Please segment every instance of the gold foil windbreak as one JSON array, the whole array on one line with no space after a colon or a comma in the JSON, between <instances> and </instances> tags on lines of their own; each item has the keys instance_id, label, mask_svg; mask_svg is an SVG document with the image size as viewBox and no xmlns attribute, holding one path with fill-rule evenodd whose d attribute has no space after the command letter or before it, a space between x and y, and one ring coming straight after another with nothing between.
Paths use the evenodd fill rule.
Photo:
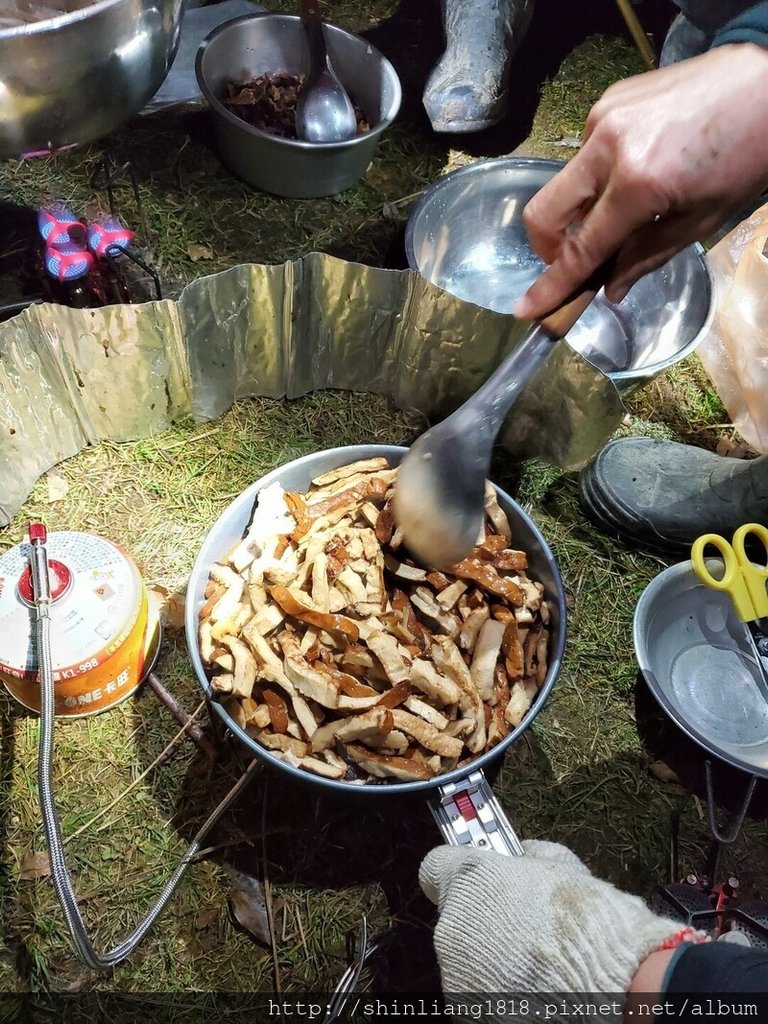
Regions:
<instances>
[{"instance_id":1,"label":"gold foil windbreak","mask_svg":"<svg viewBox=\"0 0 768 1024\"><path fill-rule=\"evenodd\" d=\"M529 324L465 303L423 280L416 272L370 268L321 254L276 266L241 265L189 284L176 302L169 300L82 310L51 304L36 305L0 326L0 525L6 525L24 503L37 479L53 465L102 440L129 441L166 430L174 420L190 415L201 421L221 417L236 400L250 396L296 398L318 389L331 388L383 394L400 407L417 410L434 419L442 418L472 394L498 363L524 336ZM612 380L561 342L510 412L502 437L503 444L521 459L539 455L564 469L579 469L613 433L625 412Z\"/></svg>"}]
</instances>

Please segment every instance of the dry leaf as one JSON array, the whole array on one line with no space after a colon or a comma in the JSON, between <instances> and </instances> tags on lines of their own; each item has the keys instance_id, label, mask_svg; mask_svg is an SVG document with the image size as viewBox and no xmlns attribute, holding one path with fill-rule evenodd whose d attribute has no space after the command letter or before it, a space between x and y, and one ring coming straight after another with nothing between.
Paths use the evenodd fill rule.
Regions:
<instances>
[{"instance_id":1,"label":"dry leaf","mask_svg":"<svg viewBox=\"0 0 768 1024\"><path fill-rule=\"evenodd\" d=\"M151 596L154 601L163 626L172 629L180 629L184 627L185 605L185 595L180 593L171 591L162 585L156 585L148 589Z\"/></svg>"},{"instance_id":2,"label":"dry leaf","mask_svg":"<svg viewBox=\"0 0 768 1024\"><path fill-rule=\"evenodd\" d=\"M211 249L205 246L193 243L187 247L187 254L192 261L209 260L213 258L213 253Z\"/></svg>"},{"instance_id":3,"label":"dry leaf","mask_svg":"<svg viewBox=\"0 0 768 1024\"><path fill-rule=\"evenodd\" d=\"M744 459L754 452L744 441L737 441L733 438L722 434L716 446L716 454L726 457L738 459Z\"/></svg>"},{"instance_id":4,"label":"dry leaf","mask_svg":"<svg viewBox=\"0 0 768 1024\"><path fill-rule=\"evenodd\" d=\"M271 944L269 921L264 893L259 880L232 868L225 869L233 884L229 900L229 908L234 921L261 943L267 946Z\"/></svg>"},{"instance_id":5,"label":"dry leaf","mask_svg":"<svg viewBox=\"0 0 768 1024\"><path fill-rule=\"evenodd\" d=\"M679 785L680 781L678 775L663 761L659 760L650 764L649 769L651 773L660 781L666 783L675 783Z\"/></svg>"},{"instance_id":6,"label":"dry leaf","mask_svg":"<svg viewBox=\"0 0 768 1024\"><path fill-rule=\"evenodd\" d=\"M194 918L194 926L196 930L201 931L214 925L218 920L220 912L218 908L210 908L201 912Z\"/></svg>"},{"instance_id":7,"label":"dry leaf","mask_svg":"<svg viewBox=\"0 0 768 1024\"><path fill-rule=\"evenodd\" d=\"M53 469L46 473L47 489L47 502L52 503L64 498L68 492L69 488L69 482L57 471Z\"/></svg>"},{"instance_id":8,"label":"dry leaf","mask_svg":"<svg viewBox=\"0 0 768 1024\"><path fill-rule=\"evenodd\" d=\"M49 855L47 851L36 851L27 853L22 862L19 877L23 880L36 880L48 877L51 873L51 868Z\"/></svg>"}]
</instances>

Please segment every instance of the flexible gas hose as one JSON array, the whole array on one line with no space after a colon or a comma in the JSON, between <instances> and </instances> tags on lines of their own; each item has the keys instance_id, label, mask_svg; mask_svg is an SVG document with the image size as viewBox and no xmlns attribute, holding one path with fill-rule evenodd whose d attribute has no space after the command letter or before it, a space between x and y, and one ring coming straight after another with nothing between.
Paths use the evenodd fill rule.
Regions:
<instances>
[{"instance_id":1,"label":"flexible gas hose","mask_svg":"<svg viewBox=\"0 0 768 1024\"><path fill-rule=\"evenodd\" d=\"M253 779L260 765L253 760L241 778L208 817L163 888L158 899L145 918L131 935L109 952L101 954L94 949L81 915L64 856L60 824L56 810L52 777L52 765L54 730L54 684L50 643L50 588L44 526L33 524L37 529L29 528L32 547L32 571L36 611L38 661L41 687L41 716L38 773L38 789L44 829L49 851L53 881L77 954L88 967L104 970L111 968L127 958L146 936L164 911L188 868L202 847L206 836Z\"/></svg>"}]
</instances>

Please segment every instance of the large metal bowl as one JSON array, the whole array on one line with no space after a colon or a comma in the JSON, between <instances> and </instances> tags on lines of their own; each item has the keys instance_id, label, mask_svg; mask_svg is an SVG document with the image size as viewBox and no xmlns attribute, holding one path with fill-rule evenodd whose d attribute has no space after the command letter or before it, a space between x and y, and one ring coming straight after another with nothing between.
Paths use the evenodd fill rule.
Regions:
<instances>
[{"instance_id":1,"label":"large metal bowl","mask_svg":"<svg viewBox=\"0 0 768 1024\"><path fill-rule=\"evenodd\" d=\"M695 575L690 562L681 562L660 573L646 588L637 605L634 618L634 643L639 667L653 695L670 718L703 749L728 764L761 777L768 778L768 691L748 640L745 625L739 620L728 594L703 585ZM713 558L708 564L715 577L722 577L722 563Z\"/></svg>"},{"instance_id":2,"label":"large metal bowl","mask_svg":"<svg viewBox=\"0 0 768 1024\"><path fill-rule=\"evenodd\" d=\"M432 283L465 300L500 313L510 313L515 303L545 266L531 249L521 215L529 199L564 166L558 161L505 157L471 164L441 178L426 191L411 214L406 229L406 249L410 267ZM694 245L679 253L661 269L641 279L619 305L607 302L601 293L566 338L571 345L610 377L620 392L626 395L693 351L705 333L713 313L713 282L702 246Z\"/></svg>"},{"instance_id":3,"label":"large metal bowl","mask_svg":"<svg viewBox=\"0 0 768 1024\"><path fill-rule=\"evenodd\" d=\"M293 767L277 758L240 728L214 696L206 670L199 653L198 632L198 613L205 601L204 592L212 564L222 557L243 535L250 521L256 495L262 489L278 481L285 489L305 491L313 478L334 468L365 458L386 457L393 466L399 463L406 449L394 446L360 445L327 450L298 459L273 471L250 486L221 515L208 534L194 565L188 587L185 616L186 638L193 667L202 688L216 713L226 726L253 754L297 779L347 793L390 794L438 788L463 779L497 757L523 734L545 703L559 673L565 645L566 631L566 604L561 576L553 554L535 524L509 496L497 488L500 504L510 518L517 545L528 553L532 576L543 583L550 610L550 644L548 672L545 681L524 720L497 746L473 760L470 764L426 781L362 786L348 782L327 779Z\"/></svg>"},{"instance_id":4,"label":"large metal bowl","mask_svg":"<svg viewBox=\"0 0 768 1024\"><path fill-rule=\"evenodd\" d=\"M142 108L163 81L172 61L178 41L182 0L100 0L73 12L25 26L0 30L0 159L88 142L107 134Z\"/></svg>"},{"instance_id":5,"label":"large metal bowl","mask_svg":"<svg viewBox=\"0 0 768 1024\"><path fill-rule=\"evenodd\" d=\"M208 35L201 45L195 65L199 86L210 107L216 146L224 163L241 178L258 188L284 197L309 198L334 194L355 184L371 162L381 134L397 115L401 101L401 85L392 64L363 38L327 24L324 28L328 51L340 81L361 106L371 127L369 132L339 143L315 143L281 138L253 127L237 116L222 101L228 82L244 82L266 73L305 74L309 59L305 34L299 17L273 14L254 14L231 20Z\"/></svg>"}]
</instances>

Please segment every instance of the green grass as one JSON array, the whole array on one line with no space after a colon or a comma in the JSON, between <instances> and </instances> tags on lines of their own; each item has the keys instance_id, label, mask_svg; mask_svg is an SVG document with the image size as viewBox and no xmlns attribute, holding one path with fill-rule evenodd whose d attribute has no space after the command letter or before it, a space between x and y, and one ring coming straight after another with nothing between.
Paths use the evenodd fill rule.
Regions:
<instances>
[{"instance_id":1,"label":"green grass","mask_svg":"<svg viewBox=\"0 0 768 1024\"><path fill-rule=\"evenodd\" d=\"M525 145L527 149L535 149L538 155L564 160L572 156L576 149L574 144L556 144L580 139L589 110L609 85L618 79L641 73L645 68L639 54L621 40L595 36L587 40L574 50L562 65L559 73L544 85L533 129Z\"/></svg>"},{"instance_id":2,"label":"green grass","mask_svg":"<svg viewBox=\"0 0 768 1024\"><path fill-rule=\"evenodd\" d=\"M418 897L416 874L421 855L439 840L424 801L338 802L264 774L209 841L217 849L193 867L160 924L128 962L103 976L87 970L75 959L49 879L19 879L25 857L43 848L35 781L38 722L2 696L0 724L0 908L5 949L0 956L0 991L120 991L133 997L123 1019L146 1021L166 993L174 993L172 1020L198 1021L200 1004L188 1011L182 993L272 991L278 981L285 991L331 989L344 967L344 936L367 914L374 933L396 923L414 956L429 946L430 913ZM586 858L598 873L645 896L666 874L669 815L683 797L681 787L659 781L648 769L652 760L676 753L642 739L638 727L645 713L636 697L631 615L638 595L665 563L622 547L590 528L578 508L575 478L539 463L515 466L498 457L494 477L514 491L539 524L562 568L569 601L569 641L561 676L541 717L507 757L494 785L520 835L564 841ZM408 443L424 425L374 397L321 393L293 402L245 401L213 424L181 423L163 435L129 444L99 444L57 468L69 485L67 496L50 504L45 479L0 538L0 552L20 541L29 517L43 517L50 527L93 531L118 541L137 559L147 583L182 588L206 532L227 504L252 481L276 465L322 446L368 441ZM419 135L408 120L387 133L372 168L358 187L327 201L296 202L254 193L225 173L205 142L200 116L134 122L109 141L115 157L132 153L150 233L144 241L170 286L242 261L277 262L317 249L362 261L380 262L392 244L413 195L468 154ZM95 719L61 724L56 733L56 785L64 833L85 829L66 845L85 918L102 950L131 930L157 893L202 818L243 770L242 752L226 743L213 770L187 740L95 821L159 756L179 727L148 692ZM553 143L579 133L590 105L610 81L641 69L635 50L615 40L597 37L579 46L545 87L527 150L564 159L574 151ZM712 447L728 428L726 415L698 363L691 358L633 398L631 431L679 438ZM100 200L87 183L102 149L95 146L51 160L0 165L0 194L32 205L54 193L83 209ZM233 926L227 914L227 863L269 880L275 914L277 957ZM755 895L768 896L768 831L761 821L750 821L726 861ZM190 713L201 701L180 633L168 631L157 672ZM692 803L684 813L683 866L702 867L707 827ZM394 12L395 1L365 5L334 3L334 20L358 29ZM212 258L194 262L192 245L207 246ZM14 1008L0 1000L0 1020ZM210 1002L211 1020L223 1002Z\"/></svg>"}]
</instances>

